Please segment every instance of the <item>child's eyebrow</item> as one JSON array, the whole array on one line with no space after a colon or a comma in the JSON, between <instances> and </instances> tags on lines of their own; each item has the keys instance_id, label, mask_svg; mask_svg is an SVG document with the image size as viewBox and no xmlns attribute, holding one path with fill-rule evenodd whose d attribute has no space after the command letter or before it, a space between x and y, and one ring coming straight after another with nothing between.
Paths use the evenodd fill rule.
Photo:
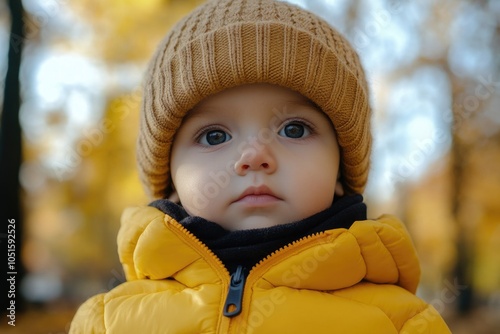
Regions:
<instances>
[{"instance_id":1,"label":"child's eyebrow","mask_svg":"<svg viewBox=\"0 0 500 334\"><path fill-rule=\"evenodd\" d=\"M186 114L183 119L183 123L184 122L190 119L202 116L204 115L203 111L206 110L206 107L195 106L195 107L189 110ZM211 109L215 107L210 107Z\"/></svg>"},{"instance_id":2,"label":"child's eyebrow","mask_svg":"<svg viewBox=\"0 0 500 334\"><path fill-rule=\"evenodd\" d=\"M305 98L294 100L288 100L284 102L284 105L289 106L287 105L296 106L303 106L313 108L319 111L321 111L321 110L318 105L309 99Z\"/></svg>"}]
</instances>

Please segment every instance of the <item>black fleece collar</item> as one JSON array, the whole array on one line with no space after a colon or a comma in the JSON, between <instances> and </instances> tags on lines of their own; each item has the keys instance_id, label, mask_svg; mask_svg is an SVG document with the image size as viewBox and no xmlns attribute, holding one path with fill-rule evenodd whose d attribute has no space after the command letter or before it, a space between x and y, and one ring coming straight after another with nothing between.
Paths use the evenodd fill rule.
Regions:
<instances>
[{"instance_id":1,"label":"black fleece collar","mask_svg":"<svg viewBox=\"0 0 500 334\"><path fill-rule=\"evenodd\" d=\"M235 270L238 265L242 265L249 270L262 259L284 246L305 236L335 228L349 228L354 221L366 220L366 206L363 202L362 195L343 196L335 200L332 206L321 212L299 221L270 227L246 230L228 231L217 224L196 216L189 216L181 206L165 199L157 200L149 204L154 207L171 216L210 248L220 259L231 273Z\"/></svg>"}]
</instances>

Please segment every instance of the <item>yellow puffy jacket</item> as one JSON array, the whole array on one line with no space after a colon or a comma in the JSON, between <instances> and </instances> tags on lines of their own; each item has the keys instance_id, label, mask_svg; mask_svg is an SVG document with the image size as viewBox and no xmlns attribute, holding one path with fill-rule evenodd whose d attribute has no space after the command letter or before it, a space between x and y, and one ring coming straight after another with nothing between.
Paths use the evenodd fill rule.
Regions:
<instances>
[{"instance_id":1,"label":"yellow puffy jacket","mask_svg":"<svg viewBox=\"0 0 500 334\"><path fill-rule=\"evenodd\" d=\"M94 296L80 306L71 324L70 333L239 333L357 333L451 333L437 310L414 295L418 284L420 272L418 260L411 241L403 225L394 217L386 215L378 219L355 222L348 230L342 228L325 231L299 240L277 251L252 268L247 277L232 279L220 260L200 241L175 220L153 207L127 208L123 214L118 238L118 251L128 281L107 292ZM230 317L223 314L240 311L238 315Z\"/></svg>"}]
</instances>

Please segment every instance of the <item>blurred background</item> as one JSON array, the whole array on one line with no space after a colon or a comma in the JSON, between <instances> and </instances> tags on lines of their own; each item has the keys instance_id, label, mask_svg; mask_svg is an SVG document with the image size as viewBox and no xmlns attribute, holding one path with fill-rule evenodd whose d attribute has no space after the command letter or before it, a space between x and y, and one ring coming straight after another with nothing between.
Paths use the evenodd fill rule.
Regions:
<instances>
[{"instance_id":1,"label":"blurred background","mask_svg":"<svg viewBox=\"0 0 500 334\"><path fill-rule=\"evenodd\" d=\"M135 146L143 71L157 44L172 25L202 1L158 0L0 0L0 69L2 226L0 244L7 259L7 219L15 219L16 247L16 327L9 326L5 311L8 305L7 292L2 291L1 333L66 333L76 308L90 296L107 291L125 280L116 251L116 238L121 212L126 206L147 204L135 167ZM370 180L365 196L371 218L386 212L396 214L404 220L413 237L421 260L422 276L418 294L441 313L454 333L500 333L500 0L405 0L334 0L290 1L317 13L343 33L359 53L367 73L372 92L374 144ZM7 262L2 262L2 276L8 272Z\"/></svg>"}]
</instances>

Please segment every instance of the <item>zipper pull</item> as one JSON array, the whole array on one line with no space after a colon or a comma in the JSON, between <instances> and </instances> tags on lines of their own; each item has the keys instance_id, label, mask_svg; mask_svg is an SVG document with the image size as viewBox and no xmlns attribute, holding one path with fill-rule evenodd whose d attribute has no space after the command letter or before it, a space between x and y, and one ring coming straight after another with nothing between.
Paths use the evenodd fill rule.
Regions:
<instances>
[{"instance_id":1,"label":"zipper pull","mask_svg":"<svg viewBox=\"0 0 500 334\"><path fill-rule=\"evenodd\" d=\"M246 274L244 269L240 264L235 271L231 276L229 289L227 294L223 312L224 316L229 317L233 317L241 313L243 292L246 278Z\"/></svg>"}]
</instances>

